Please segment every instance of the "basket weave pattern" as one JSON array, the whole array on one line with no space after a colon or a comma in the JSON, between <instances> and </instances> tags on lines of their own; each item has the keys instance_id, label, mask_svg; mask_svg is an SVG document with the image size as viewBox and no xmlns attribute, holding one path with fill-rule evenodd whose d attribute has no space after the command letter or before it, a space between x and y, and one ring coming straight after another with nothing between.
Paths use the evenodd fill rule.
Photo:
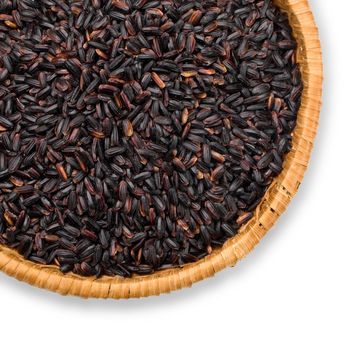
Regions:
<instances>
[{"instance_id":1,"label":"basket weave pattern","mask_svg":"<svg viewBox=\"0 0 350 350\"><path fill-rule=\"evenodd\" d=\"M288 12L294 35L298 43L298 60L302 73L304 88L301 107L299 111L297 125L293 137L293 147L291 152L287 155L282 173L274 180L255 212L254 216L245 226L240 229L239 233L210 255L195 263L189 264L182 268L175 268L157 272L151 275L143 276L135 276L131 278L111 277L104 277L97 279L93 277L82 277L71 273L65 274L61 273L57 267L40 265L26 260L16 252L0 244L0 270L9 275L33 285L66 295L74 295L83 297L120 298L141 297L155 295L190 286L195 282L211 276L228 266L234 266L236 262L246 256L262 238L273 225L286 208L288 204L297 191L307 167L317 129L321 101L322 85L322 59L318 33L309 5L308 0L275 0L274 3L284 10Z\"/></svg>"}]
</instances>

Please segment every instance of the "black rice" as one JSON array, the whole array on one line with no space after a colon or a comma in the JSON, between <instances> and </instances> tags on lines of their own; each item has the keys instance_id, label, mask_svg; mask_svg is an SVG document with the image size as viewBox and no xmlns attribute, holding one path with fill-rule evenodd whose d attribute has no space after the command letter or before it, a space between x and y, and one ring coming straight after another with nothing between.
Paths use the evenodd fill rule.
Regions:
<instances>
[{"instance_id":1,"label":"black rice","mask_svg":"<svg viewBox=\"0 0 350 350\"><path fill-rule=\"evenodd\" d=\"M83 275L118 275L129 277L132 273L147 274L157 270L197 261L235 235L240 226L248 222L272 180L282 169L284 156L290 149L302 92L301 76L296 60L296 44L286 15L267 0L146 1L142 0L5 0L0 2L0 243L18 251L27 259L39 264L55 264L65 273L71 271Z\"/></svg>"}]
</instances>

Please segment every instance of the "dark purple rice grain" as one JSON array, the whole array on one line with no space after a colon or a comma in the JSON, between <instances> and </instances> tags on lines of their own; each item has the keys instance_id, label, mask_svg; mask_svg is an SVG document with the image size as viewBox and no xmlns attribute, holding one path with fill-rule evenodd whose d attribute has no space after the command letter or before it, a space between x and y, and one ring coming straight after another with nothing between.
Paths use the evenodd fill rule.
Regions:
<instances>
[{"instance_id":1,"label":"dark purple rice grain","mask_svg":"<svg viewBox=\"0 0 350 350\"><path fill-rule=\"evenodd\" d=\"M117 275L129 277L134 273L143 274L196 261L236 234L240 226L250 219L274 176L282 171L284 155L289 152L302 92L301 76L296 60L296 44L285 15L268 0L230 1L202 0L198 2L129 0L25 0L9 1L0 3L0 243L17 250L27 259L40 264L56 264L64 274L71 271L83 275Z\"/></svg>"}]
</instances>

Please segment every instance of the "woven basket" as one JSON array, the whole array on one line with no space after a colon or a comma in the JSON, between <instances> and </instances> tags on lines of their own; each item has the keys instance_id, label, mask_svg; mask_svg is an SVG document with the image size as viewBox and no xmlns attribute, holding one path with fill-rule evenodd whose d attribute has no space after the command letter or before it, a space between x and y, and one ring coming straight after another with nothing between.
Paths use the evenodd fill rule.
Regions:
<instances>
[{"instance_id":1,"label":"woven basket","mask_svg":"<svg viewBox=\"0 0 350 350\"><path fill-rule=\"evenodd\" d=\"M195 282L211 276L226 267L235 265L238 261L247 255L273 225L286 208L288 204L297 191L307 167L317 129L321 101L322 83L322 59L318 33L309 5L308 0L275 0L276 5L288 12L293 31L298 43L298 60L300 64L304 86L302 102L293 139L293 148L286 158L283 171L272 183L250 221L240 229L239 233L210 255L195 263L189 264L182 268L175 268L162 271L146 276L137 276L130 278L112 277L92 278L83 277L70 273L62 274L56 266L43 266L23 259L17 252L0 245L0 269L7 274L30 284L66 295L74 295L83 297L120 298L142 297L164 293L190 286Z\"/></svg>"}]
</instances>

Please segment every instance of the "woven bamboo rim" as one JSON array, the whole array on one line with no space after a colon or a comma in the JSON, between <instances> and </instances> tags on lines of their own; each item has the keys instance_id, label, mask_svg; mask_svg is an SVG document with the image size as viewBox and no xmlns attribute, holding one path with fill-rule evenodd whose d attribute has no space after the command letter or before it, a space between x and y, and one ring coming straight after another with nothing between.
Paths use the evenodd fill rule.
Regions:
<instances>
[{"instance_id":1,"label":"woven bamboo rim","mask_svg":"<svg viewBox=\"0 0 350 350\"><path fill-rule=\"evenodd\" d=\"M301 66L304 88L301 107L298 116L297 126L294 133L292 150L287 156L282 173L274 180L257 209L253 217L245 226L240 229L239 233L210 255L195 263L189 264L182 268L173 268L145 276L136 276L129 279L118 277L86 278L71 273L67 274L62 274L56 266L43 266L23 259L17 252L0 245L0 270L17 279L38 287L47 289L65 295L74 295L83 297L106 298L123 298L142 297L164 293L190 286L195 282L211 276L228 266L233 266L250 252L279 218L297 191L308 165L318 125L322 88L322 59L318 31L309 5L308 0L274 0L275 4L288 12L293 30L298 43L298 60Z\"/></svg>"}]
</instances>

